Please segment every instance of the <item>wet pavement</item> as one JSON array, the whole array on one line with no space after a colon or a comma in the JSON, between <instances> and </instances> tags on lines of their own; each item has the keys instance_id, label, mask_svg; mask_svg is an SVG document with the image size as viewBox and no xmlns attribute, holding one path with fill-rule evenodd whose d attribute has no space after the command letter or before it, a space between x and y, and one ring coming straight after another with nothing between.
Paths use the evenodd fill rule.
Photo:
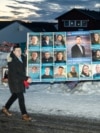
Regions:
<instances>
[{"instance_id":1,"label":"wet pavement","mask_svg":"<svg viewBox=\"0 0 100 133\"><path fill-rule=\"evenodd\" d=\"M7 117L1 113L0 114L0 133L33 133L100 133L100 120L92 119L88 119L76 117L70 116L55 116L51 115L35 114L30 114L33 119L29 123L28 121L24 121L21 119L21 115L19 113L13 112L14 115L11 117Z\"/></svg>"}]
</instances>

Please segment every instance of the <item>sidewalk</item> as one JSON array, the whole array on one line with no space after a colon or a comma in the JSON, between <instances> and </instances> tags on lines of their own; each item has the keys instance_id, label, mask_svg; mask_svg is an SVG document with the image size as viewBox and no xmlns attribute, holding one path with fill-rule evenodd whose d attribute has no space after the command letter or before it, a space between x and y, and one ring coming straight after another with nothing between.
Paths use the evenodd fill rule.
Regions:
<instances>
[{"instance_id":1,"label":"sidewalk","mask_svg":"<svg viewBox=\"0 0 100 133\"><path fill-rule=\"evenodd\" d=\"M32 133L100 133L100 120L92 119L87 119L80 117L81 118L72 116L71 117L67 116L66 117L62 116L51 115L33 114L31 114L33 121L29 122L28 122L21 120L20 115L19 113L13 112L14 116L13 116L9 118L1 114L0 115L0 133Z\"/></svg>"}]
</instances>

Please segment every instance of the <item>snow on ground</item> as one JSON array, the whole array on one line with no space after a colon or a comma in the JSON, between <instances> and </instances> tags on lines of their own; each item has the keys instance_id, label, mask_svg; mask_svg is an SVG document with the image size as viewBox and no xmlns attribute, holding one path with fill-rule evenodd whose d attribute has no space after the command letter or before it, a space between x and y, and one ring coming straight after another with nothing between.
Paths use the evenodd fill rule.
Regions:
<instances>
[{"instance_id":1,"label":"snow on ground","mask_svg":"<svg viewBox=\"0 0 100 133\"><path fill-rule=\"evenodd\" d=\"M89 118L93 118L100 119L100 93L97 88L97 92L91 93L89 92L94 92L89 90L88 92L84 91L78 92L79 91L74 92L71 94L68 89L66 85L62 84L55 84L51 86L52 85L44 84L34 84L36 85L31 85L29 89L27 90L26 91L25 96L26 106L29 113L37 113L48 114L52 115L75 116ZM8 99L10 95L10 93L8 87L3 85L0 85L0 108L2 108L2 107ZM20 112L19 107L17 101L12 105L11 110ZM92 88L90 87L94 86L89 83L85 83L85 87L89 87Z\"/></svg>"},{"instance_id":2,"label":"snow on ground","mask_svg":"<svg viewBox=\"0 0 100 133\"><path fill-rule=\"evenodd\" d=\"M35 84L30 85L29 89L26 90L25 96L26 106L29 113L38 113L54 115L61 115L66 116L66 115L82 117L89 118L93 118L100 119L100 83L96 81L92 82L86 81L88 82L80 82L73 88L72 86L75 84L62 83L44 84L43 83ZM9 86L2 84L0 81L0 110L5 103L7 101L10 96ZM17 101L12 105L11 110L20 112L19 108L18 101ZM3 62L3 66L5 64L6 66L6 62Z\"/></svg>"},{"instance_id":3,"label":"snow on ground","mask_svg":"<svg viewBox=\"0 0 100 133\"><path fill-rule=\"evenodd\" d=\"M0 52L0 67L2 67L7 65L7 60L6 60L8 53L4 52Z\"/></svg>"}]
</instances>

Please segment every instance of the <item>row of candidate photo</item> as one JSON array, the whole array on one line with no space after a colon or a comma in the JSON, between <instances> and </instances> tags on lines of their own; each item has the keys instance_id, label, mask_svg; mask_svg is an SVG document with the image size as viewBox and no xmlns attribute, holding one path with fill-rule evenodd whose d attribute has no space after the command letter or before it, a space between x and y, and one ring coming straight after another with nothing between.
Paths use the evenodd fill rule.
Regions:
<instances>
[{"instance_id":1,"label":"row of candidate photo","mask_svg":"<svg viewBox=\"0 0 100 133\"><path fill-rule=\"evenodd\" d=\"M67 58L66 55L66 51L53 51L55 52L47 51L43 52L35 51L31 51L30 53L29 51L28 58L28 64L29 66L34 64L37 65L35 64L40 65L40 64L43 65L51 65L51 66L55 64L56 64L56 65L60 63L61 64L65 65L66 63Z\"/></svg>"},{"instance_id":2,"label":"row of candidate photo","mask_svg":"<svg viewBox=\"0 0 100 133\"><path fill-rule=\"evenodd\" d=\"M28 64L29 66L34 64L37 65L35 64L40 65L40 64L43 65L49 65L47 64L51 65L55 65L59 64L57 65L62 64L64 65L67 64L65 65L70 64L76 64L76 61L80 62L78 63L84 63L82 62L87 63L100 63L100 49L95 49L91 51L92 53L91 62L85 62L88 61L88 57L87 60L82 59L84 58L78 58L77 60L74 59L70 61L73 63L69 63L69 58L67 56L67 51L44 51L46 52L42 51L43 52L39 51L29 51L28 54Z\"/></svg>"},{"instance_id":3,"label":"row of candidate photo","mask_svg":"<svg viewBox=\"0 0 100 133\"><path fill-rule=\"evenodd\" d=\"M56 33L52 32L48 32L50 33L45 32L43 33L32 33L28 34L27 45L28 43L28 48L31 49L39 49L40 47L44 49L45 49L45 47L49 48L50 49L54 48L52 47L57 48L65 48L66 46L66 32L54 32Z\"/></svg>"},{"instance_id":4,"label":"row of candidate photo","mask_svg":"<svg viewBox=\"0 0 100 133\"><path fill-rule=\"evenodd\" d=\"M84 80L100 80L100 64L73 64L75 65L68 64L70 65L65 66L67 65L53 66L34 66L34 65L28 68L28 74L32 79L33 82L41 82L41 81L45 82L62 81L69 81Z\"/></svg>"},{"instance_id":5,"label":"row of candidate photo","mask_svg":"<svg viewBox=\"0 0 100 133\"><path fill-rule=\"evenodd\" d=\"M98 46L99 43L100 45L100 32L99 30L97 31L81 31L65 32L49 32L37 33L39 32L33 33L28 33L27 36L27 42L29 49L39 48L40 46L43 47L52 47L57 48L66 47L67 43L68 44L70 45L72 41L73 44L82 43L86 45L87 43L87 45L92 44L92 46ZM78 38L79 37L81 38Z\"/></svg>"}]
</instances>

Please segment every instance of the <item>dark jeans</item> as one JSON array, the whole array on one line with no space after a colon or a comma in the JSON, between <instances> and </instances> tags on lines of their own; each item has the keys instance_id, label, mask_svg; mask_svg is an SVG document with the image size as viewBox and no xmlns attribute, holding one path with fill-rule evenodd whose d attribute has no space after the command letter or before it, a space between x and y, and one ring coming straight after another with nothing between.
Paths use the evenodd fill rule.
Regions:
<instances>
[{"instance_id":1,"label":"dark jeans","mask_svg":"<svg viewBox=\"0 0 100 133\"><path fill-rule=\"evenodd\" d=\"M26 108L25 105L24 94L22 93L13 93L5 105L5 108L9 109L10 107L16 100L18 97L19 106L22 114L27 114Z\"/></svg>"}]
</instances>

